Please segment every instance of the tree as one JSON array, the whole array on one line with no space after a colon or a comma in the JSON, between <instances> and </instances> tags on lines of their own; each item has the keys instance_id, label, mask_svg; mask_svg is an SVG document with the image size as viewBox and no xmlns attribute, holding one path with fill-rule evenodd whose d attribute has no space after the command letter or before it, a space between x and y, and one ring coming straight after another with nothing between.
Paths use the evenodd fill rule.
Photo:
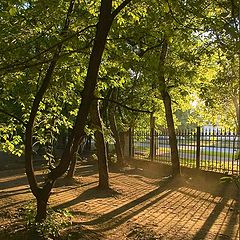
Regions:
<instances>
[{"instance_id":1,"label":"tree","mask_svg":"<svg viewBox=\"0 0 240 240\"><path fill-rule=\"evenodd\" d=\"M96 143L96 148L98 160L99 183L98 187L101 189L108 189L109 187L108 165L107 156L106 143L104 135L103 123L100 114L99 105L99 101L95 99L92 103L91 110L90 109L91 122L94 130L94 134Z\"/></svg>"},{"instance_id":2,"label":"tree","mask_svg":"<svg viewBox=\"0 0 240 240\"><path fill-rule=\"evenodd\" d=\"M79 144L84 133L84 129L90 107L90 103L94 100L94 92L97 81L98 72L108 33L114 19L117 15L130 1L124 1L112 12L112 1L108 0L102 0L101 2L99 18L96 29L93 46L91 52L88 66L87 75L85 79L82 93L82 97L74 127L60 162L58 166L49 172L43 185L40 187L36 180L32 162L32 155L33 149L32 145L33 137L33 129L35 120L42 100L45 93L48 88L51 79L61 52L63 41L60 42L57 46L54 54L46 71L46 73L42 81L41 85L36 94L31 108L31 112L26 125L25 146L26 172L31 190L37 200L37 210L36 221L41 222L46 218L46 212L47 202L56 179L62 175L66 171L73 156L76 151ZM69 17L73 11L74 1L72 0L68 10L64 28L62 32L64 33L67 31L69 24Z\"/></svg>"},{"instance_id":3,"label":"tree","mask_svg":"<svg viewBox=\"0 0 240 240\"><path fill-rule=\"evenodd\" d=\"M167 122L169 138L169 142L171 150L172 171L173 176L176 176L180 174L180 164L177 145L177 141L174 124L172 110L171 102L171 98L168 92L165 77L164 68L164 64L167 56L168 44L166 39L164 38L163 40L162 47L159 59L159 80L160 90L162 98L164 105L166 118Z\"/></svg>"}]
</instances>

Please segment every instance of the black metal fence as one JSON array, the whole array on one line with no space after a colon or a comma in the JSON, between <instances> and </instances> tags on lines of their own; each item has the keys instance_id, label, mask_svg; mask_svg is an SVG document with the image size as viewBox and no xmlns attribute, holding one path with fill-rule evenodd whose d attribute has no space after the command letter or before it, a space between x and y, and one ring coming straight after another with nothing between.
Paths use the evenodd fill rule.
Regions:
<instances>
[{"instance_id":1,"label":"black metal fence","mask_svg":"<svg viewBox=\"0 0 240 240\"><path fill-rule=\"evenodd\" d=\"M181 166L184 166L192 168L199 168L205 170L220 172L231 174L240 174L240 167L239 163L240 159L240 139L236 131L223 129L208 129L197 127L199 128L188 130L177 130L176 135L177 133L178 148ZM134 158L154 161L167 164L171 164L171 153L169 143L169 138L167 130L158 131L154 129L147 131L133 131L132 129L130 133L131 139L129 148L130 152L130 156Z\"/></svg>"}]
</instances>

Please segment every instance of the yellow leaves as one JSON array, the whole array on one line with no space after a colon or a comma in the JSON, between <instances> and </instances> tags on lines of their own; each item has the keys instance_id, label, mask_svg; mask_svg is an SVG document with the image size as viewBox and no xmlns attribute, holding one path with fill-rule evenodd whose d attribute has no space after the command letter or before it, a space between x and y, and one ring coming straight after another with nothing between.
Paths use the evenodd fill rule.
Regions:
<instances>
[{"instance_id":1,"label":"yellow leaves","mask_svg":"<svg viewBox=\"0 0 240 240\"><path fill-rule=\"evenodd\" d=\"M167 37L167 41L170 45L173 41L173 37L172 36L169 36Z\"/></svg>"},{"instance_id":2,"label":"yellow leaves","mask_svg":"<svg viewBox=\"0 0 240 240\"><path fill-rule=\"evenodd\" d=\"M130 17L131 16L133 21L135 22L139 22L140 19L138 15L133 13L134 12L129 12Z\"/></svg>"},{"instance_id":3,"label":"yellow leaves","mask_svg":"<svg viewBox=\"0 0 240 240\"><path fill-rule=\"evenodd\" d=\"M80 67L77 67L76 69L76 73L79 74L81 70Z\"/></svg>"},{"instance_id":4,"label":"yellow leaves","mask_svg":"<svg viewBox=\"0 0 240 240\"><path fill-rule=\"evenodd\" d=\"M117 24L121 25L120 26L124 24L125 22L124 18L120 17L118 17L117 22Z\"/></svg>"},{"instance_id":5,"label":"yellow leaves","mask_svg":"<svg viewBox=\"0 0 240 240\"><path fill-rule=\"evenodd\" d=\"M15 16L16 15L18 11L16 7L12 7L9 9L9 13L11 16Z\"/></svg>"},{"instance_id":6,"label":"yellow leaves","mask_svg":"<svg viewBox=\"0 0 240 240\"><path fill-rule=\"evenodd\" d=\"M167 2L164 2L163 5L163 11L166 13L170 12L169 11L169 6Z\"/></svg>"}]
</instances>

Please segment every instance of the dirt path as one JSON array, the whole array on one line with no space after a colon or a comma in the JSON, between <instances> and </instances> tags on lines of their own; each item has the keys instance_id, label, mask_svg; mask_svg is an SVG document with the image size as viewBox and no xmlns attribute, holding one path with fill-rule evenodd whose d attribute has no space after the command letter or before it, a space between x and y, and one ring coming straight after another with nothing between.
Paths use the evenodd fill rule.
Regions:
<instances>
[{"instance_id":1,"label":"dirt path","mask_svg":"<svg viewBox=\"0 0 240 240\"><path fill-rule=\"evenodd\" d=\"M207 179L196 178L190 179L186 177L180 180L173 180L165 178L152 178L144 176L141 171L133 171L110 173L112 190L107 191L101 191L96 188L98 180L95 167L86 164L79 167L77 173L76 183L68 185L65 181L61 180L57 183L49 202L50 206L57 208L66 208L70 210L74 216L73 225L67 232L71 232L71 239L86 239L121 240L125 239L134 240L181 239L185 240L190 239L238 239L237 203L233 193L228 186L218 185L218 180L214 181ZM7 170L0 172L0 239L6 229L16 225L16 230L22 224L19 220L19 211L29 200L33 199L28 187L25 175L22 170Z\"/></svg>"}]
</instances>

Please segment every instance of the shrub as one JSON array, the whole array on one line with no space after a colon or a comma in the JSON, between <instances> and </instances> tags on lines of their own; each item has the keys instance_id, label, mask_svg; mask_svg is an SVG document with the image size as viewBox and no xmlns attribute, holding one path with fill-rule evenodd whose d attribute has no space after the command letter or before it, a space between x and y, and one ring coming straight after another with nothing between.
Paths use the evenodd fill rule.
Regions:
<instances>
[{"instance_id":1,"label":"shrub","mask_svg":"<svg viewBox=\"0 0 240 240\"><path fill-rule=\"evenodd\" d=\"M26 222L26 226L29 231L30 232L36 234L44 239L46 239L50 240L59 237L60 233L60 231L64 229L66 227L72 224L72 214L67 210L60 210L54 211L53 209L49 208L47 212L47 217L45 221L41 223L37 223L35 222L36 210L36 205L31 202L24 208L23 213L23 217Z\"/></svg>"}]
</instances>

